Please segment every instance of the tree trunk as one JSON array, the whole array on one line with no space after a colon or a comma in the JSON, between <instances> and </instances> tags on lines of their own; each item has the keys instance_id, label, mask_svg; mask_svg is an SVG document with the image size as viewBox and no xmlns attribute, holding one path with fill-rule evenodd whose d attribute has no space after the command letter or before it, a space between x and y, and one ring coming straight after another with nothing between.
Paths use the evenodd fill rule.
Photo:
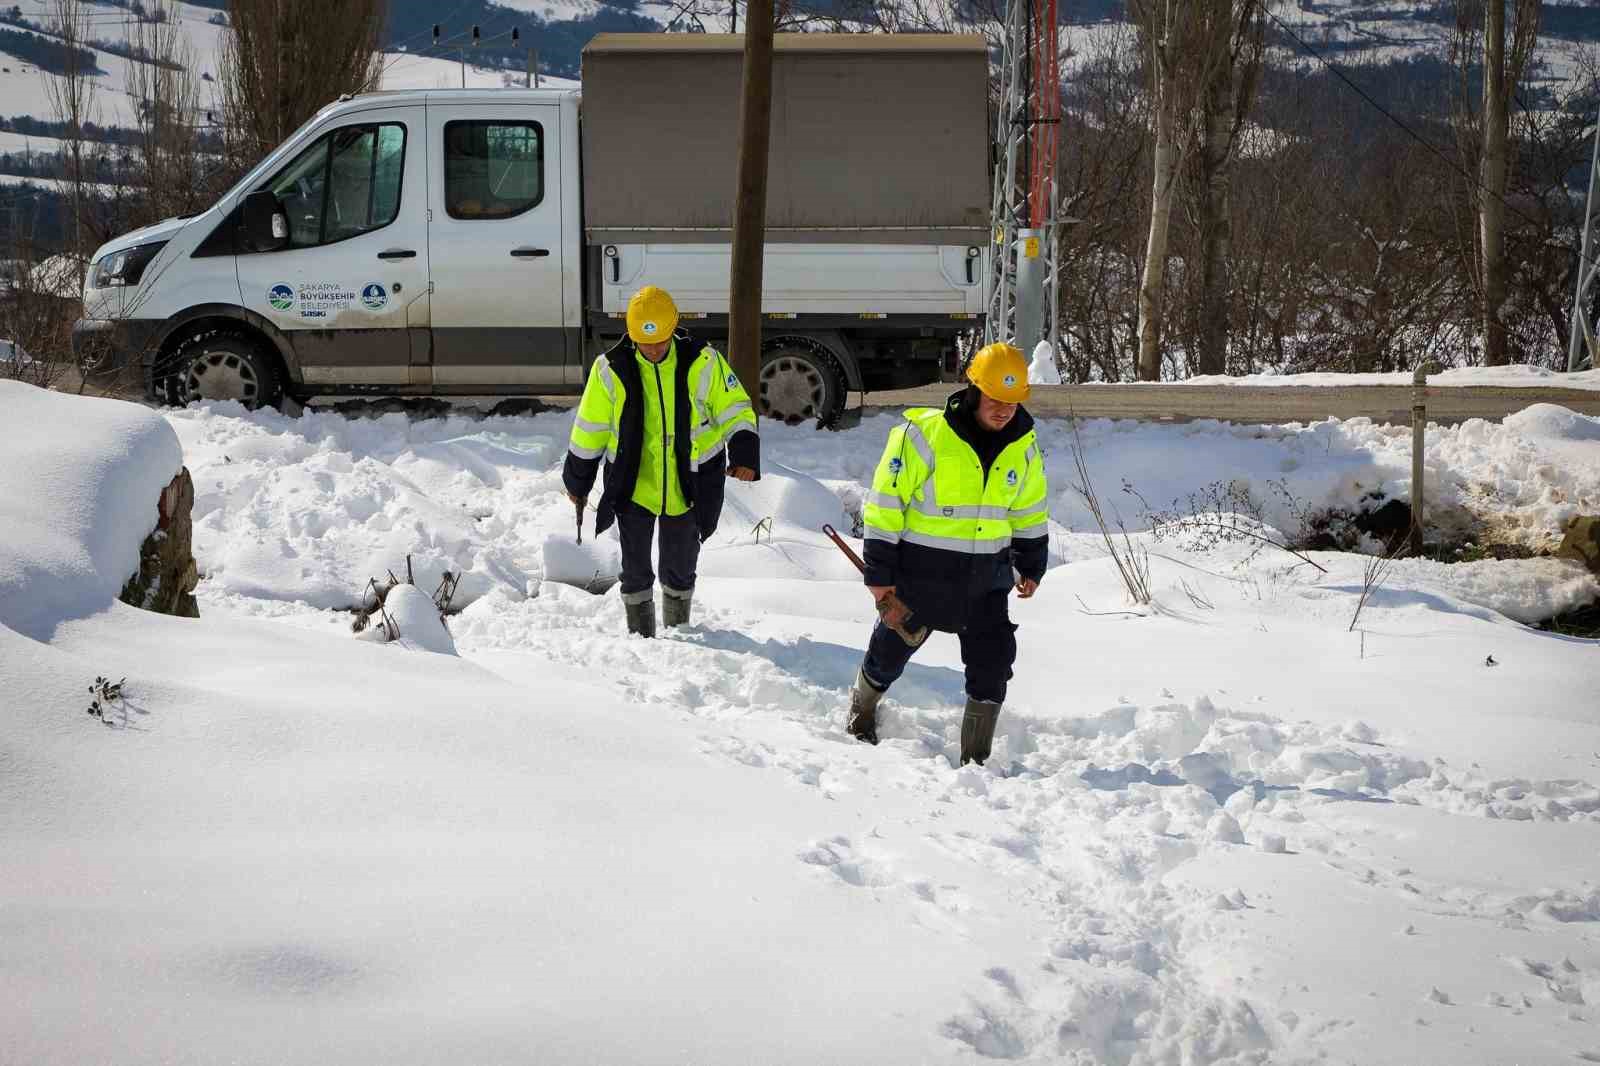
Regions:
<instances>
[{"instance_id":1,"label":"tree trunk","mask_svg":"<svg viewBox=\"0 0 1600 1066\"><path fill-rule=\"evenodd\" d=\"M1480 173L1479 210L1485 364L1492 366L1504 365L1508 362L1506 330L1500 314L1506 295L1504 252L1504 199L1508 175L1507 145L1509 117L1505 56L1505 12L1502 0L1491 0L1486 6L1484 34L1483 149Z\"/></svg>"},{"instance_id":2,"label":"tree trunk","mask_svg":"<svg viewBox=\"0 0 1600 1066\"><path fill-rule=\"evenodd\" d=\"M1198 294L1198 356L1195 369L1199 374L1227 374L1226 352L1229 333L1229 288L1227 275L1232 231L1228 158L1231 135L1234 73L1230 57L1213 74L1206 91L1204 140L1197 158L1198 189L1196 219L1200 252L1200 282Z\"/></svg>"},{"instance_id":3,"label":"tree trunk","mask_svg":"<svg viewBox=\"0 0 1600 1066\"><path fill-rule=\"evenodd\" d=\"M730 270L729 361L750 396L760 398L762 300L765 220L768 183L773 78L774 16L772 0L753 0L746 6L746 30L743 64L735 211Z\"/></svg>"},{"instance_id":4,"label":"tree trunk","mask_svg":"<svg viewBox=\"0 0 1600 1066\"><path fill-rule=\"evenodd\" d=\"M1153 155L1153 179L1152 212L1139 298L1139 350L1138 373L1141 380L1156 381L1160 380L1161 360L1160 342L1162 301L1169 228L1179 159L1175 143L1176 117L1165 100L1157 109L1156 133Z\"/></svg>"}]
</instances>

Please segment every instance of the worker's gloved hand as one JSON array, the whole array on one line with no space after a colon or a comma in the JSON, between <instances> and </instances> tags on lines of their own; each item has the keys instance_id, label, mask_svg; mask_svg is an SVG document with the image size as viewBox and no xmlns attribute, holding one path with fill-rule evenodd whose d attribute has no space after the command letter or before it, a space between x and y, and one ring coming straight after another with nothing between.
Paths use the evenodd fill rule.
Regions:
<instances>
[{"instance_id":1,"label":"worker's gloved hand","mask_svg":"<svg viewBox=\"0 0 1600 1066\"><path fill-rule=\"evenodd\" d=\"M1024 577L1019 580L1016 586L1017 593L1021 599L1027 599L1032 597L1039 587L1039 582L1033 579Z\"/></svg>"},{"instance_id":2,"label":"worker's gloved hand","mask_svg":"<svg viewBox=\"0 0 1600 1066\"><path fill-rule=\"evenodd\" d=\"M920 646L929 634L925 627L911 628L912 612L898 596L892 587L868 586L869 591L873 594L880 619L884 625L898 634L907 645L914 648Z\"/></svg>"},{"instance_id":3,"label":"worker's gloved hand","mask_svg":"<svg viewBox=\"0 0 1600 1066\"><path fill-rule=\"evenodd\" d=\"M586 497L578 497L567 491L566 495L569 501L576 507L581 508L586 506Z\"/></svg>"},{"instance_id":4,"label":"worker's gloved hand","mask_svg":"<svg viewBox=\"0 0 1600 1066\"><path fill-rule=\"evenodd\" d=\"M737 466L731 466L727 472L727 476L743 482L752 482L756 480L756 474L754 470L747 467Z\"/></svg>"},{"instance_id":5,"label":"worker's gloved hand","mask_svg":"<svg viewBox=\"0 0 1600 1066\"><path fill-rule=\"evenodd\" d=\"M910 618L911 614L910 609L892 592L877 603L880 616L890 628L903 629Z\"/></svg>"}]
</instances>

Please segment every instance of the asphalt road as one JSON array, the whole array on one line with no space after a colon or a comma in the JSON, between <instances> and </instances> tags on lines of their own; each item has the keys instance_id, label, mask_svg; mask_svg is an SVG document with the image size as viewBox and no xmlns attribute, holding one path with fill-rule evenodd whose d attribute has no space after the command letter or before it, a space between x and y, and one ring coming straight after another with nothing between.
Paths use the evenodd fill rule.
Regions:
<instances>
[{"instance_id":1,"label":"asphalt road","mask_svg":"<svg viewBox=\"0 0 1600 1066\"><path fill-rule=\"evenodd\" d=\"M1099 384L1071 386L1034 386L1027 408L1036 415L1182 422L1203 419L1252 424L1317 421L1331 417L1343 419L1366 417L1380 423L1407 424L1411 423L1412 387L1381 385L1316 387L1198 386L1175 384ZM1586 415L1600 416L1600 391L1553 388L1453 387L1426 388L1426 417L1431 423L1454 424L1474 418L1496 421L1536 403L1556 404ZM957 385L941 385L867 394L866 409L940 405Z\"/></svg>"}]
</instances>

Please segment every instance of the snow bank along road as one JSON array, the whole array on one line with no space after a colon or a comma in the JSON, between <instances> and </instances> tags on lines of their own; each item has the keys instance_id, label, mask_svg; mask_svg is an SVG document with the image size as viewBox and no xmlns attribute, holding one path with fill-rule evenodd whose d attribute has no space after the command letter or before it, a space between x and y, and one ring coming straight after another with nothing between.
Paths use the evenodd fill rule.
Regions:
<instances>
[{"instance_id":1,"label":"snow bank along road","mask_svg":"<svg viewBox=\"0 0 1600 1066\"><path fill-rule=\"evenodd\" d=\"M1053 485L1052 568L1036 599L1015 605L1022 655L989 766L954 769L963 681L954 641L935 636L885 702L876 749L846 737L841 712L871 622L867 596L817 526L849 526L893 417L877 413L837 435L764 425L767 477L731 488L721 529L706 547L694 626L652 642L626 637L617 594L589 594L615 570L615 540L575 545L559 475L568 417L349 420L320 411L295 419L220 404L167 414L194 479L203 619L195 623L73 606L52 629L31 612L23 636L0 596L0 668L10 679L0 753L1 1061L966 1062L994 1058L1073 1063L1570 1063L1600 1058L1600 645L1521 625L1593 599L1600 587L1563 562L1399 563L1351 627L1364 576L1361 556L1318 552L1323 574L1283 553L1134 534L1150 551L1156 603L1131 609L1070 482L1072 434L1058 421L1040 428ZM1300 426L1081 424L1084 453L1102 496L1141 529L1132 486L1156 506L1225 479L1256 497L1267 522L1291 527L1297 503L1340 508L1409 491L1409 429L1356 420ZM1600 510L1600 420L1546 405L1427 434L1429 508L1505 541L1543 548L1569 514ZM451 655L354 640L341 607L408 554L427 589L445 568L463 575ZM106 728L82 713L81 687L96 673L129 674L129 728ZM0 490L18 492L25 472L5 469Z\"/></svg>"}]
</instances>

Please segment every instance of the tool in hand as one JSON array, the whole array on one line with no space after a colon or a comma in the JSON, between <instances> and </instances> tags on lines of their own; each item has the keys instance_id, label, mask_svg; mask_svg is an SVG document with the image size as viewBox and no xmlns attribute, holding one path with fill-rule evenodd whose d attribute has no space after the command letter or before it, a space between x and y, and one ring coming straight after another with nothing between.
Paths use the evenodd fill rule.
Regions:
<instances>
[{"instance_id":1,"label":"tool in hand","mask_svg":"<svg viewBox=\"0 0 1600 1066\"><path fill-rule=\"evenodd\" d=\"M576 499L574 502L577 532L577 543L581 545L583 541L583 515L586 504L586 499Z\"/></svg>"},{"instance_id":2,"label":"tool in hand","mask_svg":"<svg viewBox=\"0 0 1600 1066\"><path fill-rule=\"evenodd\" d=\"M895 632L912 648L919 647L927 638L929 632L926 626L909 629L905 625L911 617L911 611L892 590L877 600L877 609L882 623ZM823 524L822 530L861 572L865 574L865 564L850 545L846 543L831 525Z\"/></svg>"}]
</instances>

